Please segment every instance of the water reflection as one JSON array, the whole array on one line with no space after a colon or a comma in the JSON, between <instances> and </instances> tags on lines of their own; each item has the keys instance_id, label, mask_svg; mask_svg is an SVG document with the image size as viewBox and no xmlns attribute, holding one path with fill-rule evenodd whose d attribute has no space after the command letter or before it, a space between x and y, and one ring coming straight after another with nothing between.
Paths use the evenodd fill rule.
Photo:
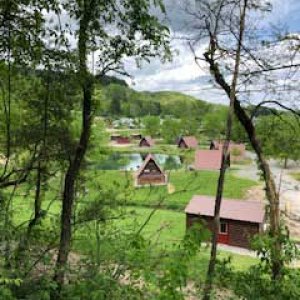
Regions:
<instances>
[{"instance_id":1,"label":"water reflection","mask_svg":"<svg viewBox=\"0 0 300 300\"><path fill-rule=\"evenodd\" d=\"M123 154L118 153L114 153L107 157L106 159L99 163L94 163L93 165L96 169L101 170L118 170L135 171L142 165L145 158L146 158L147 154L143 153ZM162 168L166 170L172 170L180 168L182 165L182 158L176 155L154 154L155 159Z\"/></svg>"}]
</instances>

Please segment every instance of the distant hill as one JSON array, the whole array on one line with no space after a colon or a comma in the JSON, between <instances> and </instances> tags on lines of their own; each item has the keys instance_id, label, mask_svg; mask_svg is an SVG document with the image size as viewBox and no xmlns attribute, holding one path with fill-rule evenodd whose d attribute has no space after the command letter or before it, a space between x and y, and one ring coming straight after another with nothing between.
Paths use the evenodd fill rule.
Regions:
<instances>
[{"instance_id":1,"label":"distant hill","mask_svg":"<svg viewBox=\"0 0 300 300\"><path fill-rule=\"evenodd\" d=\"M170 115L181 118L191 118L198 119L210 110L216 104L211 104L205 101L197 99L195 97L176 92L169 91L153 92L149 92L145 91L139 92L132 89L125 84L121 83L121 84L113 80L112 83L102 83L97 87L96 92L101 98L102 103L99 110L100 115L106 115L134 117L141 117L147 115L154 115L165 116Z\"/></svg>"}]
</instances>

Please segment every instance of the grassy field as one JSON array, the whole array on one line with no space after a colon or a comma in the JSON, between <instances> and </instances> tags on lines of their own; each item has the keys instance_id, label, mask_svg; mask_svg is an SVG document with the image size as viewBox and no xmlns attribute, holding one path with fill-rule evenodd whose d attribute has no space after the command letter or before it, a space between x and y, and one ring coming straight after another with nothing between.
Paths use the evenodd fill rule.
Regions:
<instances>
[{"instance_id":1,"label":"grassy field","mask_svg":"<svg viewBox=\"0 0 300 300\"><path fill-rule=\"evenodd\" d=\"M166 208L182 211L194 194L208 195L215 195L218 172L205 171L193 172L181 170L171 171L168 173L170 184L172 187L172 193L169 193L167 186L133 188L133 174L130 172L89 170L86 177L94 179L86 182L86 194L78 202L80 206L100 198L108 204L116 203L125 205L148 207L156 207L160 202L160 208ZM24 222L29 219L33 210L34 188L27 186L23 186L16 190L16 196L13 202L14 215L18 223ZM224 197L239 199L243 199L246 190L256 185L256 182L249 180L236 177L232 172L228 172L225 185L224 193ZM60 210L61 203L58 199L60 177L52 179L50 183L51 188L46 192L43 203L43 210L49 210L49 215L54 217Z\"/></svg>"},{"instance_id":2,"label":"grassy field","mask_svg":"<svg viewBox=\"0 0 300 300\"><path fill-rule=\"evenodd\" d=\"M173 211L158 209L154 213L147 224L143 229L142 234L148 240L152 242L152 250L156 253L172 253L185 235L185 214ZM115 226L116 231L121 228L122 232L137 232L153 212L152 209L133 207L127 207L121 220L111 221ZM190 266L191 278L198 280L203 279L207 268L210 252L210 247L202 246L197 254L193 259ZM78 233L78 239L75 245L75 249L82 252L91 254L92 249L96 249L97 232L97 228L89 224L88 228ZM218 253L218 259L221 260L231 257L233 268L237 270L244 270L257 263L258 259L252 257L235 254L220 250ZM119 249L121 237L109 240L109 243L100 242L101 246L102 255L108 251L110 256L115 251L116 255L120 255L120 251L126 252L126 249ZM86 234L88 230L89 234Z\"/></svg>"},{"instance_id":3,"label":"grassy field","mask_svg":"<svg viewBox=\"0 0 300 300\"><path fill-rule=\"evenodd\" d=\"M119 188L120 192L117 198L123 203L140 206L156 206L159 202L161 207L165 208L181 210L185 207L192 196L197 194L202 195L215 195L218 176L218 172L206 171L193 172L182 170L168 172L169 181L172 188L170 189L166 186L133 188L133 175L131 172L111 171L89 171L94 180L88 183L89 191L95 191L100 188L111 189ZM236 199L243 199L245 192L252 187L256 185L256 182L246 179L236 177L231 171L227 173L224 192L224 197ZM172 193L168 192L172 189Z\"/></svg>"},{"instance_id":4,"label":"grassy field","mask_svg":"<svg viewBox=\"0 0 300 300\"><path fill-rule=\"evenodd\" d=\"M161 252L168 257L172 257L172 253L176 250L185 233L185 216L183 209L194 194L215 195L218 172L191 172L182 170L170 172L169 176L174 192L169 195L167 187L148 187L136 189L132 186L133 176L132 172L87 170L86 175L90 180L85 183L86 195L78 200L76 211L78 212L93 202L100 200L102 208L104 201L108 204L105 208L109 217L108 221L99 225L94 221L81 223L75 227L74 236L73 250L83 254L90 254L93 258L98 252L102 261L111 260L115 254L117 261L129 258L125 255L130 255L127 234L135 234L146 221L157 204L162 201L160 206L154 213L141 233L151 245L154 258L160 260ZM61 201L57 197L59 193L59 187L60 177L51 180L51 188L46 192L43 204L43 210L47 211L47 216L43 221L44 230L58 230L60 218ZM16 225L22 224L26 226L28 221L32 216L33 209L34 189L29 187L16 190L16 197L12 204L14 215L14 221ZM235 177L230 171L227 175L224 196L233 198L242 199L246 190L254 186L256 182ZM202 247L191 263L190 272L191 279L201 280L205 274L209 257L209 248ZM219 250L218 259L232 257L232 266L237 270L243 270L256 263L257 259L251 257L234 254ZM135 263L136 258L131 256L131 263ZM95 214L101 214L100 210L94 209Z\"/></svg>"}]
</instances>

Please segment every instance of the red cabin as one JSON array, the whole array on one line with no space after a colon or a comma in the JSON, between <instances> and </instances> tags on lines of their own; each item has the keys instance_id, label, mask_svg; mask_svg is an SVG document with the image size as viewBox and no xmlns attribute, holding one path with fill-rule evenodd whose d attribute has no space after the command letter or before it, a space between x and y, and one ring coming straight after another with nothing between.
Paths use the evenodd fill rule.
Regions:
<instances>
[{"instance_id":1,"label":"red cabin","mask_svg":"<svg viewBox=\"0 0 300 300\"><path fill-rule=\"evenodd\" d=\"M265 215L265 209L263 203L255 201L247 201L224 199L222 201L220 215L220 224L218 238L218 243L245 248L250 248L250 241L253 236L262 232L264 227ZM197 223L204 223L210 231L213 231L214 226L214 222L213 218L214 216L215 198L207 196L194 196L185 209L186 217L186 227L188 228Z\"/></svg>"}]
</instances>

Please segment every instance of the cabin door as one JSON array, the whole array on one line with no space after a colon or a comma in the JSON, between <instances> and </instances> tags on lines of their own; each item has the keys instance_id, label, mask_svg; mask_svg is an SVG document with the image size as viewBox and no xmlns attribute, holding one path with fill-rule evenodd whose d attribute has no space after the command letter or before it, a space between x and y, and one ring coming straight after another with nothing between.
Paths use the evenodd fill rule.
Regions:
<instances>
[{"instance_id":1,"label":"cabin door","mask_svg":"<svg viewBox=\"0 0 300 300\"><path fill-rule=\"evenodd\" d=\"M218 237L218 243L224 244L228 244L229 242L229 238L228 223L226 222L221 221L220 224L219 232Z\"/></svg>"}]
</instances>

